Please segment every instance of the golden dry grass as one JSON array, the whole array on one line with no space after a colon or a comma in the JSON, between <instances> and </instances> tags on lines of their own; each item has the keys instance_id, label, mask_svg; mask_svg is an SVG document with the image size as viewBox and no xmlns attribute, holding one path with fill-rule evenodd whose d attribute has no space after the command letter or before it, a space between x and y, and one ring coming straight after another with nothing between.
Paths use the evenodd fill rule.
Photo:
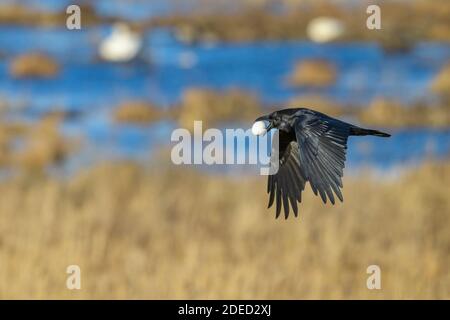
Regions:
<instances>
[{"instance_id":1,"label":"golden dry grass","mask_svg":"<svg viewBox=\"0 0 450 320\"><path fill-rule=\"evenodd\" d=\"M0 298L272 298L276 299L329 298L450 298L450 199L448 195L450 179L450 163L425 165L396 180L382 180L369 175L345 179L344 203L334 206L324 205L307 190L299 219L275 220L273 210L266 210L265 178L261 177L222 177L206 175L189 169L157 166L146 169L130 164L103 165L81 173L70 179L18 177L0 181ZM382 291L369 291L366 287L366 268L372 264L380 265L382 272ZM82 274L82 288L79 292L66 289L66 267L72 264L80 265Z\"/></svg>"}]
</instances>

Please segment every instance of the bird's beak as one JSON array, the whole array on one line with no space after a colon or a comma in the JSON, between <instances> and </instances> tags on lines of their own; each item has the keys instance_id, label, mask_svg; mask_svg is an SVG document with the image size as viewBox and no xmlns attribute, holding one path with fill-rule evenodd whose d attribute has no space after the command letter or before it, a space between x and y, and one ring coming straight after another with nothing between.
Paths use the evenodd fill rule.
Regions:
<instances>
[{"instance_id":1,"label":"bird's beak","mask_svg":"<svg viewBox=\"0 0 450 320\"><path fill-rule=\"evenodd\" d=\"M252 132L253 134L258 136L261 135L265 135L273 126L272 127L272 123L269 119L268 116L263 116L256 119L252 127Z\"/></svg>"}]
</instances>

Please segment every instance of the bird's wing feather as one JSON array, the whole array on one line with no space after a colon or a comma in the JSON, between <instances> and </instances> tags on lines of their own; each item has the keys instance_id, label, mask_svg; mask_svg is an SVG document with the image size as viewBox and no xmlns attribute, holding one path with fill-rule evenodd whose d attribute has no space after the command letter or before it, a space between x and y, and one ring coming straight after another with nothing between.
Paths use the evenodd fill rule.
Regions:
<instances>
[{"instance_id":1,"label":"bird's wing feather","mask_svg":"<svg viewBox=\"0 0 450 320\"><path fill-rule=\"evenodd\" d=\"M273 145L271 157L271 166L278 165L278 171L274 174L268 176L268 181L267 192L270 193L268 207L272 206L275 201L276 205L276 217L278 218L281 212L281 207L285 208L284 209L285 218L287 218L289 213L289 202L296 217L298 213L297 201L301 203L301 193L304 189L305 185L305 179L302 177L300 169L299 147L296 141L288 138L285 133L276 131L275 135L278 135L279 142L278 146ZM275 163L278 157L274 157L279 154L279 165Z\"/></svg>"},{"instance_id":2,"label":"bird's wing feather","mask_svg":"<svg viewBox=\"0 0 450 320\"><path fill-rule=\"evenodd\" d=\"M313 191L316 195L319 194L325 204L328 198L333 205L335 202L334 194L343 202L343 197L340 188L344 187L342 184L343 170L345 165L347 144L349 133L349 125L338 120L318 115L311 114L307 115L300 115L295 122L295 127L296 139L299 146L299 160L301 173L310 184Z\"/></svg>"}]
</instances>

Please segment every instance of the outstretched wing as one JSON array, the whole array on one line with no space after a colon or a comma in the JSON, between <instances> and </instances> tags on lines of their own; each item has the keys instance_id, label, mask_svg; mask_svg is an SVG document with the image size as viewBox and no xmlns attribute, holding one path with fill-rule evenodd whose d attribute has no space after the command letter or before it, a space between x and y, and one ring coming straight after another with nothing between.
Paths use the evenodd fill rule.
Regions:
<instances>
[{"instance_id":1,"label":"outstretched wing","mask_svg":"<svg viewBox=\"0 0 450 320\"><path fill-rule=\"evenodd\" d=\"M283 132L277 131L274 134L273 142L277 137L274 135L278 135L278 145L272 143L271 164L272 168L278 165L278 171L274 174L268 176L268 181L267 192L270 193L268 207L271 207L276 201L276 217L278 218L280 214L282 205L284 209L285 219L289 214L289 201L296 217L298 213L297 201L301 203L301 194L305 187L305 180L302 175L300 169L299 147L294 137L290 136Z\"/></svg>"},{"instance_id":2,"label":"outstretched wing","mask_svg":"<svg viewBox=\"0 0 450 320\"><path fill-rule=\"evenodd\" d=\"M328 198L333 205L335 202L334 194L343 202L343 197L340 188L343 187L342 180L346 157L347 142L349 134L350 125L344 122L326 116L320 113L311 111L305 114L299 115L295 123L295 131L296 137L299 147L299 156L301 173L310 184L315 195L319 194L325 204Z\"/></svg>"}]
</instances>

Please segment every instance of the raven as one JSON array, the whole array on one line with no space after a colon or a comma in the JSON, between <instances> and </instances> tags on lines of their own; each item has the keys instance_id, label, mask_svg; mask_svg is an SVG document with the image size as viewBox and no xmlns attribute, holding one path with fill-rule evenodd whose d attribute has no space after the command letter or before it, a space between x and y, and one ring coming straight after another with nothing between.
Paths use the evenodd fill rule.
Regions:
<instances>
[{"instance_id":1,"label":"raven","mask_svg":"<svg viewBox=\"0 0 450 320\"><path fill-rule=\"evenodd\" d=\"M349 136L360 136L371 135L381 137L390 137L390 134L375 130L362 128L331 117L319 112L305 108L293 108L276 111L256 119L251 132L256 135L263 135L273 128L278 129L279 147L272 146L271 159L271 166L277 166L278 171L274 174L268 176L267 192L270 193L268 207L270 208L276 198L276 218L278 218L283 205L286 220L289 214L289 202L296 218L298 214L297 202L301 202L301 194L305 187L306 182L308 181L315 195L319 194L325 204L328 198L333 205L335 201L335 194L342 203L343 197L340 189L343 188L342 180L346 157L347 141ZM275 153L280 156L275 157ZM278 159L279 163L274 163Z\"/></svg>"}]
</instances>

